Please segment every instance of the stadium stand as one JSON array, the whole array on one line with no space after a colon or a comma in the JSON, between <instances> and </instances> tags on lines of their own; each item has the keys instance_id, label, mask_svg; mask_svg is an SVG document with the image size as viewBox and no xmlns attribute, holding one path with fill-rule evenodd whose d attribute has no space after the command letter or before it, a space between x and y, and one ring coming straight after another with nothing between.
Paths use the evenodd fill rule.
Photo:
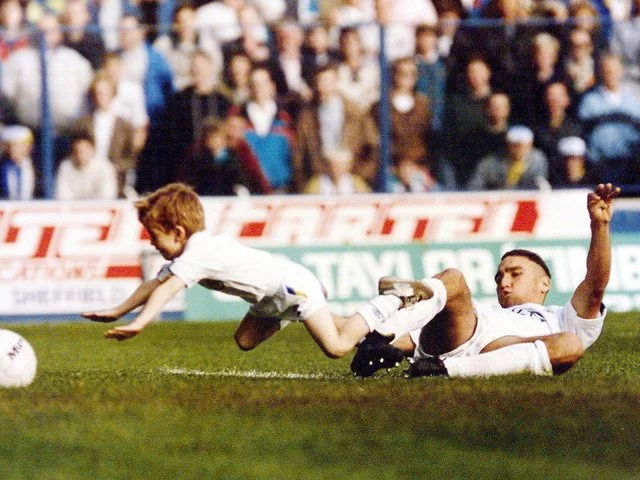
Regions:
<instances>
[{"instance_id":1,"label":"stadium stand","mask_svg":"<svg viewBox=\"0 0 640 480\"><path fill-rule=\"evenodd\" d=\"M272 185L248 189L252 192L302 193L310 176L330 174L325 153L340 148L352 149L354 168L375 192L397 191L398 166L409 158L416 168L433 176L426 190L464 190L483 157L507 158L505 136L510 125L523 125L533 131L533 146L550 160L549 171L531 185L558 188L610 180L620 183L626 195L640 195L640 79L638 63L640 12L634 2L484 0L318 0L314 2L249 0L143 2L137 7L125 0L68 0L60 2L3 0L0 4L0 122L3 126L24 125L34 132L33 162L36 198L52 198L56 167L69 155L70 135L77 121L95 111L88 85L119 54L123 79L143 90L149 122L131 122L136 130L134 169L120 181L120 195L136 194L185 177L183 166L202 143L198 134L206 117L244 117L246 142L264 171L257 174ZM567 136L585 141L584 164L588 174L576 183L563 181L565 162L557 144ZM258 82L249 82L255 69L266 71L274 82L274 104L255 107ZM318 100L318 72L330 68L341 100L330 104ZM117 101L118 114L100 116L98 146L113 135L116 118L135 108ZM355 113L372 120L359 141L343 133L354 125L344 125ZM202 78L194 57L207 59L206 80ZM378 163L363 170L359 166L363 156ZM528 170L523 165L510 165L511 176ZM499 188L521 188L517 177Z\"/></svg>"}]
</instances>

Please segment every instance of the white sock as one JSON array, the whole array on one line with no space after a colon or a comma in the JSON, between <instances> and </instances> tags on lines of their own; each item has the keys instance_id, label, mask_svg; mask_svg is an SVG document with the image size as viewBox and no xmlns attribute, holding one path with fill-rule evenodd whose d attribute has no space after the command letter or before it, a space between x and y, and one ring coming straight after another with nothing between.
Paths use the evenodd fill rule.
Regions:
<instances>
[{"instance_id":1,"label":"white sock","mask_svg":"<svg viewBox=\"0 0 640 480\"><path fill-rule=\"evenodd\" d=\"M552 367L546 346L540 339L532 343L521 343L508 346L489 352L467 357L456 357L443 359L450 377L494 376L529 372L538 375L552 375Z\"/></svg>"},{"instance_id":2,"label":"white sock","mask_svg":"<svg viewBox=\"0 0 640 480\"><path fill-rule=\"evenodd\" d=\"M400 299L393 295L379 295L371 300L356 313L361 315L369 327L370 331L376 330L378 326L384 322L399 309L402 303Z\"/></svg>"},{"instance_id":3,"label":"white sock","mask_svg":"<svg viewBox=\"0 0 640 480\"><path fill-rule=\"evenodd\" d=\"M387 336L393 335L398 338L412 331L418 331L431 321L445 306L447 299L447 292L445 287L441 280L434 278L428 278L420 282L431 288L434 294L431 299L419 302L412 307L398 310L384 322L375 329Z\"/></svg>"}]
</instances>

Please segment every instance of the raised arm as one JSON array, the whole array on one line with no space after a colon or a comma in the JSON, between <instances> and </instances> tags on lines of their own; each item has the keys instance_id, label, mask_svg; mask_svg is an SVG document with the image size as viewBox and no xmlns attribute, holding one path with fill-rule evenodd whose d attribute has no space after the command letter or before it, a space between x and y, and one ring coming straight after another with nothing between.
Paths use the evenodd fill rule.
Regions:
<instances>
[{"instance_id":1,"label":"raised arm","mask_svg":"<svg viewBox=\"0 0 640 480\"><path fill-rule=\"evenodd\" d=\"M144 328L159 314L162 309L178 292L186 287L184 281L175 275L171 275L154 290L153 290L140 314L130 324L115 328L110 330L105 333L105 338L113 338L119 340L124 340L132 337L136 335Z\"/></svg>"},{"instance_id":2,"label":"raised arm","mask_svg":"<svg viewBox=\"0 0 640 480\"><path fill-rule=\"evenodd\" d=\"M579 316L586 319L595 318L599 315L599 311L610 276L611 258L610 224L613 213L613 201L620 194L620 189L610 184L599 184L594 191L589 193L587 197L587 207L590 219L591 239L587 259L587 271L584 279L579 285L573 294L571 302Z\"/></svg>"}]
</instances>

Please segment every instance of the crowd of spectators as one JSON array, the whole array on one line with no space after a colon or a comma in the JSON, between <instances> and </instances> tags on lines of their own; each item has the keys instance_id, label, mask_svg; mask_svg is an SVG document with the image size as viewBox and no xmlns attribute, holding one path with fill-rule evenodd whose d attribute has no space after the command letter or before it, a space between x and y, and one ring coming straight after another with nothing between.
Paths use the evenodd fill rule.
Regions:
<instances>
[{"instance_id":1,"label":"crowd of spectators","mask_svg":"<svg viewBox=\"0 0 640 480\"><path fill-rule=\"evenodd\" d=\"M28 199L43 196L42 156L39 147L43 137L42 95L46 93L54 141L55 197L63 199L130 197L176 180L190 183L203 195L235 195L281 193L337 194L375 191L422 192L449 190L540 189L586 186L601 181L640 185L640 0L190 0L0 0L0 143L0 199ZM380 130L385 115L390 128L389 172L380 176ZM387 65L380 67L380 25L384 25ZM381 104L381 80L388 77L388 104ZM47 92L41 91L46 73Z\"/></svg>"}]
</instances>

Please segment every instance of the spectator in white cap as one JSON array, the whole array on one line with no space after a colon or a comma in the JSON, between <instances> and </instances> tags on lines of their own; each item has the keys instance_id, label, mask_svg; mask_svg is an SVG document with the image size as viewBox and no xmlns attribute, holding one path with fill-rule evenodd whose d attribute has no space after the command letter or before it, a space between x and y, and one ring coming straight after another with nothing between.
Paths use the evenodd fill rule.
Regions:
<instances>
[{"instance_id":1,"label":"spectator in white cap","mask_svg":"<svg viewBox=\"0 0 640 480\"><path fill-rule=\"evenodd\" d=\"M587 146L585 141L577 135L561 138L558 144L558 159L552 162L552 167L557 170L559 175L553 179L551 184L553 187L566 188L593 185L597 183L586 156L587 152Z\"/></svg>"},{"instance_id":2,"label":"spectator in white cap","mask_svg":"<svg viewBox=\"0 0 640 480\"><path fill-rule=\"evenodd\" d=\"M4 127L0 135L3 153L0 162L0 198L11 200L28 200L34 198L35 184L35 174L31 157L33 142L33 134L28 127L17 125Z\"/></svg>"},{"instance_id":3,"label":"spectator in white cap","mask_svg":"<svg viewBox=\"0 0 640 480\"><path fill-rule=\"evenodd\" d=\"M533 147L534 136L531 129L522 125L516 125L509 128L506 135L507 149L505 153L489 154L480 161L468 184L468 190L530 189L536 189L548 186L547 180L548 170L548 161L544 153Z\"/></svg>"}]
</instances>

